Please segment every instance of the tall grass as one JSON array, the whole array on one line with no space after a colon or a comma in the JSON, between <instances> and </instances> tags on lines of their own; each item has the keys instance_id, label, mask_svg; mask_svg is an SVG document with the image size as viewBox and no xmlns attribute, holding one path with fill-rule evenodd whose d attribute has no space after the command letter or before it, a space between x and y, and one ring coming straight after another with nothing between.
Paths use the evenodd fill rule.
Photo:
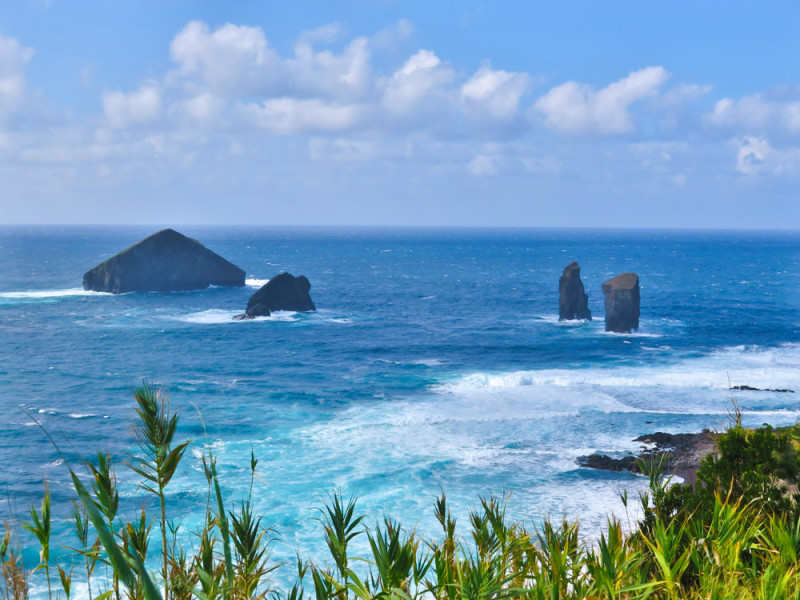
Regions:
<instances>
[{"instance_id":1,"label":"tall grass","mask_svg":"<svg viewBox=\"0 0 800 600\"><path fill-rule=\"evenodd\" d=\"M226 506L213 453L202 455L208 486L205 523L189 546L178 545L175 525L170 533L165 491L189 442L174 443L179 415L171 412L165 390L147 385L136 390L137 442L141 453L126 464L144 480L142 487L158 499L159 512L154 518L142 509L133 520L121 522L112 457L100 452L86 467L89 487L69 468L77 497L71 513L77 545L57 561L50 552L50 497L47 488L40 508L31 507L30 522L23 525L41 549L38 568L44 570L50 597L74 597L77 580L83 580L90 599L175 600L259 599L282 600L455 600L520 598L541 599L665 599L734 598L757 599L800 598L800 511L797 498L789 490L798 483L798 445L800 426L780 430L764 427L750 432L737 423L719 437L718 453L703 460L696 486L672 485L662 462L641 467L649 475L650 491L640 497L642 517L630 533L611 517L594 545L584 541L577 521L547 521L530 528L506 518L506 498L480 498L463 531L451 513L444 493L436 499L432 508L442 531L430 539L386 516L375 522L359 511L357 500L334 491L319 507L320 534L330 558L318 563L297 557L295 584L282 590L270 578L279 565L269 558L274 535L252 503L258 461L251 450L250 484L246 499L236 506ZM22 540L9 524L0 543L2 570L0 593L4 599L27 599L29 574L21 560ZM160 532L160 556L148 559L155 522ZM353 540L363 535L367 555L353 554ZM106 565L112 576L104 578L93 576L97 563ZM62 587L55 591L49 582L51 570L57 569ZM158 575L145 566L160 563Z\"/></svg>"}]
</instances>

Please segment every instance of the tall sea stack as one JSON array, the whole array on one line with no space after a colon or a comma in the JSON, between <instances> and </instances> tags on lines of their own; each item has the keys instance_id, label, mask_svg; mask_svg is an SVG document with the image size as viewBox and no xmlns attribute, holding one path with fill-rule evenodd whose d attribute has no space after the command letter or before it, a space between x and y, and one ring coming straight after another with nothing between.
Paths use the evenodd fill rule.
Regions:
<instances>
[{"instance_id":1,"label":"tall sea stack","mask_svg":"<svg viewBox=\"0 0 800 600\"><path fill-rule=\"evenodd\" d=\"M588 295L585 293L583 284L580 277L580 265L576 262L571 262L564 270L559 282L559 320L572 320L579 319L592 320L591 313L588 307Z\"/></svg>"},{"instance_id":2,"label":"tall sea stack","mask_svg":"<svg viewBox=\"0 0 800 600\"><path fill-rule=\"evenodd\" d=\"M637 330L639 325L640 307L640 300L639 279L637 273L624 273L604 282L601 287L605 298L605 330L620 333L629 333L633 330Z\"/></svg>"},{"instance_id":3,"label":"tall sea stack","mask_svg":"<svg viewBox=\"0 0 800 600\"><path fill-rule=\"evenodd\" d=\"M129 292L168 292L204 289L210 286L245 286L245 272L241 269L205 247L199 242L171 229L164 229L144 239L86 272L83 277L83 289L117 294Z\"/></svg>"}]
</instances>

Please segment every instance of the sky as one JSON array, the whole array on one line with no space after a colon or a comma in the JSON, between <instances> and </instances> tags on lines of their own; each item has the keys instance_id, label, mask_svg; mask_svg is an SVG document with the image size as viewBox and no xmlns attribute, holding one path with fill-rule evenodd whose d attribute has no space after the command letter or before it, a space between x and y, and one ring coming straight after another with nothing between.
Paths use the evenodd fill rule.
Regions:
<instances>
[{"instance_id":1,"label":"sky","mask_svg":"<svg viewBox=\"0 0 800 600\"><path fill-rule=\"evenodd\" d=\"M0 3L0 224L116 224L572 227L799 229L800 217L800 1L670 0L479 1L309 0L301 2L262 0L16 0Z\"/></svg>"}]
</instances>

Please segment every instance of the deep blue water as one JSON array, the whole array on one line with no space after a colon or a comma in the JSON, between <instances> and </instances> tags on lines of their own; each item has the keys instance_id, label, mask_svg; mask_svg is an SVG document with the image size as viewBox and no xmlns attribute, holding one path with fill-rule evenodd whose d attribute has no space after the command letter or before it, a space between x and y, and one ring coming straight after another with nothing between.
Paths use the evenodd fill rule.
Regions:
<instances>
[{"instance_id":1,"label":"deep blue water","mask_svg":"<svg viewBox=\"0 0 800 600\"><path fill-rule=\"evenodd\" d=\"M63 459L78 463L100 449L117 456L125 510L132 511L147 499L122 463L133 449L131 387L145 379L166 385L181 416L178 437L195 440L169 490L168 503L188 532L202 520L207 488L198 456L208 444L216 454L226 496L233 502L246 494L250 448L261 459L256 504L281 534L274 556L290 559L296 550L322 557L320 526L312 517L324 494L337 488L357 496L374 521L386 513L424 531L435 531L431 500L443 489L461 517L481 494L511 492L511 515L534 524L546 515L580 518L588 533L603 523L608 512L622 513L618 491L643 489L640 477L578 469L575 457L595 451L622 452L637 448L631 438L656 430L678 432L725 426L732 406L729 384L794 389L799 393L742 392L735 395L747 425L794 423L800 416L800 233L507 230L266 229L178 228L246 270L251 286L169 294L88 294L81 291L82 272L156 230L152 228L16 228L0 228L0 386L4 418L0 424L0 467L8 501L0 509L1 518L23 517L49 480L57 515L65 515L71 495ZM259 283L284 270L310 278L316 314L286 313L251 322L232 322ZM634 335L604 333L601 281L628 270L640 274L642 325ZM558 276L571 260L578 260L595 320L584 323L558 323ZM39 420L64 453L60 455L31 418Z\"/></svg>"}]
</instances>

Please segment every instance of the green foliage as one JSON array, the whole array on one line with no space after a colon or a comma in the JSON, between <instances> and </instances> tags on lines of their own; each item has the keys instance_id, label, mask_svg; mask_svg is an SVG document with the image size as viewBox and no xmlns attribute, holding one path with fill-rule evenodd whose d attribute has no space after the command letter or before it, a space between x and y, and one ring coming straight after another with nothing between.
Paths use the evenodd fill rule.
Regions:
<instances>
[{"instance_id":1,"label":"green foliage","mask_svg":"<svg viewBox=\"0 0 800 600\"><path fill-rule=\"evenodd\" d=\"M131 467L134 471L145 479L144 489L158 496L161 512L161 520L164 592L166 600L168 600L170 586L168 565L170 560L167 538L166 502L164 490L172 478L190 441L185 441L172 449L172 443L178 422L177 412L171 413L169 397L163 389L144 382L142 386L134 389L133 395L137 403L136 414L138 418L134 431L136 441L143 454L143 457L133 457Z\"/></svg>"},{"instance_id":2,"label":"green foliage","mask_svg":"<svg viewBox=\"0 0 800 600\"><path fill-rule=\"evenodd\" d=\"M270 560L271 529L263 525L265 517L255 511L252 501L258 461L251 449L251 476L246 498L232 510L226 510L215 457L209 452L202 458L208 485L205 521L191 550L176 544L178 525L171 525L173 545L167 546L164 488L172 479L188 442L172 447L178 421L162 390L146 386L136 391L138 424L135 435L142 455L132 458L134 470L146 480L142 488L158 496L161 513L154 521L143 508L132 521L118 522L120 500L109 455L98 453L96 465L87 464L90 488L69 468L77 499L72 508L72 526L79 543L76 554L83 559L89 591L95 563L103 560L112 570L113 589L101 593L94 599L160 600L161 594L146 566L153 522L161 522L164 594L173 600L313 600L503 600L507 598L543 599L655 599L800 598L800 514L797 501L787 490L798 482L798 428L745 430L738 423L719 437L718 454L704 459L695 486L670 484L663 456L641 466L650 483L649 493L640 495L643 518L629 534L618 520L610 519L594 545L582 540L577 522L546 520L531 531L506 519L507 498L483 497L469 516L467 529L461 535L443 494L434 501L434 514L442 529L438 539L425 540L388 517L368 529L353 497L346 500L340 491L329 495L318 516L330 562L318 564L296 558L297 582L285 591L276 588L269 577L279 565ZM2 598L27 599L27 576L8 525L0 546ZM40 509L30 508L31 522L23 526L37 538L49 585L50 549L50 497L47 489ZM76 574L70 565L55 564L66 600L74 594ZM352 541L363 534L368 545L367 557L352 554Z\"/></svg>"},{"instance_id":3,"label":"green foliage","mask_svg":"<svg viewBox=\"0 0 800 600\"><path fill-rule=\"evenodd\" d=\"M718 453L707 455L702 461L697 473L697 485L675 485L654 496L657 510L662 518L684 514L702 513L701 518L708 519L712 515L717 495L723 495L733 501L741 500L743 504L754 503L764 513L788 515L797 514L798 498L787 493L791 485L797 485L800 472L800 463L793 439L797 434L798 426L777 431L768 425L751 431L736 424L717 439Z\"/></svg>"},{"instance_id":4,"label":"green foliage","mask_svg":"<svg viewBox=\"0 0 800 600\"><path fill-rule=\"evenodd\" d=\"M48 589L48 597L52 598L49 566L51 525L50 498L50 493L47 484L45 484L45 491L41 506L41 510L37 512L36 508L33 505L30 510L31 520L31 524L24 524L23 527L35 535L40 545L40 567L45 569Z\"/></svg>"},{"instance_id":5,"label":"green foliage","mask_svg":"<svg viewBox=\"0 0 800 600\"><path fill-rule=\"evenodd\" d=\"M356 515L356 501L352 497L345 503L342 493L338 491L328 497L328 501L320 511L322 515L321 520L325 536L325 540L340 576L346 587L348 574L348 544L361 533L357 528L365 517L364 515Z\"/></svg>"}]
</instances>

